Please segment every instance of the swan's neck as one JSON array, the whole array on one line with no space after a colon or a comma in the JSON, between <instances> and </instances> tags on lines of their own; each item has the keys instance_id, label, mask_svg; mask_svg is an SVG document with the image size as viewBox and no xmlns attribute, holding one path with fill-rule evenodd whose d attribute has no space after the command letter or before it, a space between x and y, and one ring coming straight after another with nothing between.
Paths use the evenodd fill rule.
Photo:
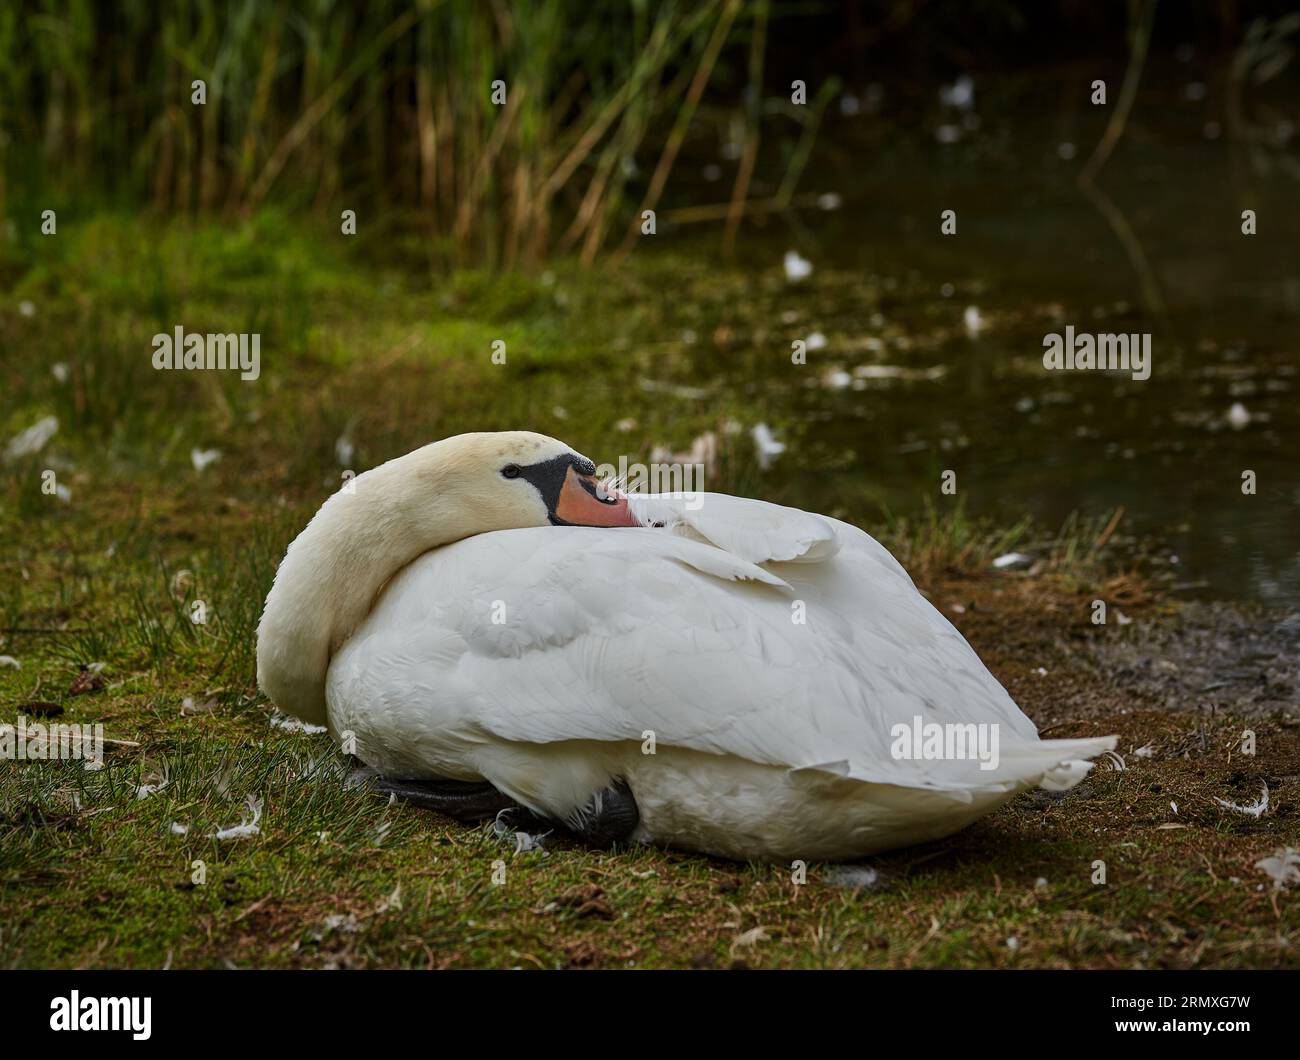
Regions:
<instances>
[{"instance_id":1,"label":"swan's neck","mask_svg":"<svg viewBox=\"0 0 1300 1060\"><path fill-rule=\"evenodd\" d=\"M443 498L437 472L430 470L428 461L414 462L419 450L368 471L352 480L353 490L341 490L327 500L289 549L278 570L258 629L257 664L259 686L280 709L312 724L326 724L326 675L331 657L367 615L377 595L392 576L424 552L476 532L463 508Z\"/></svg>"}]
</instances>

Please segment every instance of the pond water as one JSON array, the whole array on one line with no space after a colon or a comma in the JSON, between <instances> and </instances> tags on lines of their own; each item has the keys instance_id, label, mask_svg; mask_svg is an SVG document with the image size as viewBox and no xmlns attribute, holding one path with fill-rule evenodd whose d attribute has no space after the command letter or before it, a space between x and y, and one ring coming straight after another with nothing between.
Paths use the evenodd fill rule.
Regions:
<instances>
[{"instance_id":1,"label":"pond water","mask_svg":"<svg viewBox=\"0 0 1300 1060\"><path fill-rule=\"evenodd\" d=\"M1116 151L1095 182L1110 199L1089 198L1076 179L1103 127L1104 116L1041 114L1022 95L946 144L933 134L942 114L890 131L884 118L838 126L800 186L839 195L838 209L803 211L796 222L775 219L743 241L743 254L771 269L795 248L814 272L767 303L789 332L824 336L809 353L808 385L791 387L790 373L738 361L731 382L751 394L756 407L790 411L797 443L768 473L785 500L830 512L864 490L897 514L939 498L939 474L953 468L968 511L1010 523L1027 514L1054 528L1072 512L1096 517L1124 505L1124 531L1159 543L1179 594L1288 604L1300 601L1300 467L1296 410L1300 348L1300 132L1280 119L1262 129L1255 157L1207 117L1199 92L1175 75L1164 88L1147 88ZM1043 367L1044 337L1070 325L1079 333L1149 333L1152 351L1151 378L1094 371L1049 372ZM956 210L956 235L940 235L940 211ZM1257 210L1258 235L1243 235L1241 210ZM1257 478L1256 495L1243 495L1242 474L1249 469Z\"/></svg>"}]
</instances>

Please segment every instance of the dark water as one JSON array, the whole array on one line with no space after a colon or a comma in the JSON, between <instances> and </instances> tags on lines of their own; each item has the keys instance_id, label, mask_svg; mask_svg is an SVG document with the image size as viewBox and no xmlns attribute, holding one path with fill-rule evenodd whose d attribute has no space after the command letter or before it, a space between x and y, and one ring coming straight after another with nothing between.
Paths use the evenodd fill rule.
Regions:
<instances>
[{"instance_id":1,"label":"dark water","mask_svg":"<svg viewBox=\"0 0 1300 1060\"><path fill-rule=\"evenodd\" d=\"M1159 544L1179 593L1284 604L1300 601L1300 467L1296 413L1300 333L1300 136L1273 106L1265 109L1254 150L1211 120L1189 73L1146 91L1117 150L1096 181L1111 201L1099 204L1075 180L1101 132L1105 116L1042 114L1025 97L981 115L976 91L978 126L949 145L937 142L933 127L963 115L936 111L891 130L885 115L840 122L831 139L837 146L802 186L839 192L839 209L803 212L797 227L772 222L755 240L769 266L795 247L814 267L786 323L827 337L825 347L808 355L817 383L791 391L788 374L740 380L763 405L793 408L804 427L798 453L777 461L771 479L825 512L864 490L895 512L907 512L938 493L940 471L954 468L968 510L1011 522L1029 513L1051 528L1074 512L1094 516L1125 506L1124 531ZM1151 378L1093 371L1047 372L1042 363L1044 336L1071 323L1077 332L1150 333ZM957 235L939 235L940 212L957 211ZM1257 210L1258 235L1241 234L1241 210ZM1242 472L1257 475L1257 494L1242 495ZM1133 236L1127 248L1115 223Z\"/></svg>"}]
</instances>

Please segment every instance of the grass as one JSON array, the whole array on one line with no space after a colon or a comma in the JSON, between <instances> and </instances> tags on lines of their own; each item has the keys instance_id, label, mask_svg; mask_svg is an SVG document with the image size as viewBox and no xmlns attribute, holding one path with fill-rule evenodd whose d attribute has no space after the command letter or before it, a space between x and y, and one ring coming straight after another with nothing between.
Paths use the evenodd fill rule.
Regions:
<instances>
[{"instance_id":1,"label":"grass","mask_svg":"<svg viewBox=\"0 0 1300 1060\"><path fill-rule=\"evenodd\" d=\"M0 267L11 289L0 308L0 443L49 414L60 429L42 453L0 465L0 649L22 668L0 667L0 721L102 722L114 745L98 772L71 761L0 766L0 966L381 966L1178 967L1295 965L1300 913L1253 864L1296 837L1300 733L1283 714L1187 702L1175 711L1138 682L1118 681L1088 659L1173 609L1106 546L1109 513L1050 534L1022 523L1004 527L938 508L882 524L869 491L843 498L845 517L877 529L1034 719L1054 737L1119 732L1121 755L1068 795L1031 794L950 840L871 859L879 877L869 889L833 885L829 866L811 865L798 885L789 866L739 865L645 848L594 853L555 840L539 851L343 787L346 766L325 737L277 729L253 679L254 626L282 549L340 478L339 438L351 440L356 471L458 430L530 427L567 438L594 456L641 456L715 430L721 449L709 488L799 503L794 486L768 487L743 436L726 434L725 423L767 421L798 450L800 419L739 389L708 383L709 400L648 400L642 384L699 385L705 353L680 337L711 311L661 295L672 277L729 309L732 332L752 325L735 295L753 279L665 257L593 279L563 260L539 277L462 272L430 285L399 246L355 244L263 211L246 225L149 228L106 216L69 229L53 245L10 245ZM189 329L260 330L264 371L258 383L150 368L150 335L180 322ZM1093 627L1088 604L1100 590L1135 623ZM247 799L261 799L260 834L235 840L212 837L247 816ZM1040 557L1030 572L989 572L990 559L1014 548ZM1249 802L1268 784L1272 808L1258 820L1225 810L1215 799ZM731 339L728 373L759 371L747 339ZM1243 727L1256 731L1260 754L1246 760L1237 750ZM47 469L71 492L67 501L40 491ZM190 450L214 448L221 459L198 471ZM507 366L491 364L493 340L507 342ZM103 662L98 690L81 667Z\"/></svg>"}]
</instances>

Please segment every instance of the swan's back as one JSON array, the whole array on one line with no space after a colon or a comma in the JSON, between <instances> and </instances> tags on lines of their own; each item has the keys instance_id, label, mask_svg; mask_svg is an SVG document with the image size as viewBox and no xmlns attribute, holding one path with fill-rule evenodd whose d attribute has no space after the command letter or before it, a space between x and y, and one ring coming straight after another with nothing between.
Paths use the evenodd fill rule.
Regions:
<instances>
[{"instance_id":1,"label":"swan's back","mask_svg":"<svg viewBox=\"0 0 1300 1060\"><path fill-rule=\"evenodd\" d=\"M668 498L649 498L638 507L647 527L608 529L557 526L481 534L426 553L398 574L330 666L326 691L333 728L353 731L361 758L389 774L485 779L536 811L562 819L616 777L627 779L641 811L640 838L736 857L848 857L950 834L1030 785L1068 787L1088 771L1085 759L1112 747L1114 740L1039 741L1035 729L955 628L922 597L898 562L871 536L847 524L759 502L709 495L698 512ZM997 755L928 758L896 754L894 728L933 724L995 733Z\"/></svg>"},{"instance_id":2,"label":"swan's back","mask_svg":"<svg viewBox=\"0 0 1300 1060\"><path fill-rule=\"evenodd\" d=\"M680 747L789 768L820 768L855 779L921 787L989 783L999 779L970 762L896 760L889 755L891 729L898 722L998 723L1004 740L1034 741L1034 728L956 630L919 593L884 547L856 528L835 522L839 553L822 562L782 562L759 567L705 544L654 529L539 528L483 534L428 553L399 574L331 667L328 695L334 710L353 701L406 728L422 741L447 739L457 747L486 738L540 744L568 740L637 741L649 730L659 746Z\"/></svg>"}]
</instances>

